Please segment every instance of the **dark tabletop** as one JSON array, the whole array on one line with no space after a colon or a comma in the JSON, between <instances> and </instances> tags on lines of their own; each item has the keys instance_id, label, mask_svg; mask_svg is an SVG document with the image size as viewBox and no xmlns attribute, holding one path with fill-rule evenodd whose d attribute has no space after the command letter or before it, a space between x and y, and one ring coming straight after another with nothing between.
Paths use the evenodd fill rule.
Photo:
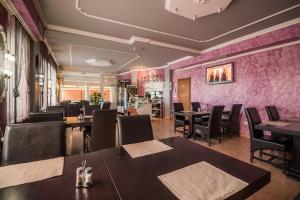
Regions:
<instances>
[{"instance_id":1,"label":"dark tabletop","mask_svg":"<svg viewBox=\"0 0 300 200\"><path fill-rule=\"evenodd\" d=\"M210 115L210 111L202 111L198 112L192 111L180 111L178 112L174 112L174 115L181 116L188 116L186 117L194 116L192 117L197 116L205 116ZM223 111L223 114L228 114L231 112L229 111Z\"/></svg>"},{"instance_id":2,"label":"dark tabletop","mask_svg":"<svg viewBox=\"0 0 300 200\"><path fill-rule=\"evenodd\" d=\"M92 124L92 119L90 118L86 118L83 120L82 121L78 120L78 117L67 117L65 123L67 128L68 127L74 127L72 128L79 127L84 127L91 126Z\"/></svg>"},{"instance_id":3,"label":"dark tabletop","mask_svg":"<svg viewBox=\"0 0 300 200\"><path fill-rule=\"evenodd\" d=\"M174 112L174 115L181 116L189 116L187 117L192 116L203 116L210 115L210 112L208 111L194 112L196 111L181 111L179 112Z\"/></svg>"},{"instance_id":4,"label":"dark tabletop","mask_svg":"<svg viewBox=\"0 0 300 200\"><path fill-rule=\"evenodd\" d=\"M162 175L199 162L205 161L230 174L250 184L245 188L232 196L228 199L243 199L254 193L265 185L270 182L270 172L264 170L251 165L205 147L179 137L160 140L174 149L167 151L138 158L132 159L129 155L123 148L120 149L116 148L99 151L103 157L122 198L127 199L177 199L160 181L157 176Z\"/></svg>"},{"instance_id":5,"label":"dark tabletop","mask_svg":"<svg viewBox=\"0 0 300 200\"><path fill-rule=\"evenodd\" d=\"M279 133L293 136L300 137L300 123L294 122L288 122L289 124L285 126L280 126L265 124L262 123L255 126L256 129L268 131L275 132Z\"/></svg>"},{"instance_id":6,"label":"dark tabletop","mask_svg":"<svg viewBox=\"0 0 300 200\"><path fill-rule=\"evenodd\" d=\"M0 189L0 199L7 200L18 200L22 199L30 200L43 199L41 200L52 199L56 200L91 199L105 199L109 200L114 199L118 199L118 195L111 180L107 170L106 169L103 161L99 153L93 153L78 155L65 158L63 175L56 177L40 181L16 186L2 189ZM75 189L76 175L76 168L81 166L81 162L85 159L87 160L87 166L92 167L93 172L93 187L89 189Z\"/></svg>"}]
</instances>

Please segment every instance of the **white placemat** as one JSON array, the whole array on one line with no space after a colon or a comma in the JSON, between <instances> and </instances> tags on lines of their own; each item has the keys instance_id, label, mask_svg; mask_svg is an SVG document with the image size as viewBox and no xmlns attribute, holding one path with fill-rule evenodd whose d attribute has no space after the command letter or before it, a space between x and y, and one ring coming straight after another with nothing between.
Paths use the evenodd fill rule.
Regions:
<instances>
[{"instance_id":1,"label":"white placemat","mask_svg":"<svg viewBox=\"0 0 300 200\"><path fill-rule=\"evenodd\" d=\"M173 149L172 148L165 144L157 140L153 140L149 141L138 143L123 145L122 145L123 147L128 153L132 158L135 158L148 155L157 153L169 150Z\"/></svg>"},{"instance_id":2,"label":"white placemat","mask_svg":"<svg viewBox=\"0 0 300 200\"><path fill-rule=\"evenodd\" d=\"M282 126L286 126L290 124L289 122L277 121L267 121L262 123L265 123L263 124L269 125Z\"/></svg>"},{"instance_id":3,"label":"white placemat","mask_svg":"<svg viewBox=\"0 0 300 200\"><path fill-rule=\"evenodd\" d=\"M224 199L230 196L244 188L249 184L217 168L210 164L203 161L183 168L160 176L158 176L159 180L178 198L182 200L219 200Z\"/></svg>"},{"instance_id":4,"label":"white placemat","mask_svg":"<svg viewBox=\"0 0 300 200\"><path fill-rule=\"evenodd\" d=\"M63 173L64 161L64 157L59 157L57 158L44 160L31 162L0 167L0 188L2 188L19 185L23 184L42 180L62 175Z\"/></svg>"}]
</instances>

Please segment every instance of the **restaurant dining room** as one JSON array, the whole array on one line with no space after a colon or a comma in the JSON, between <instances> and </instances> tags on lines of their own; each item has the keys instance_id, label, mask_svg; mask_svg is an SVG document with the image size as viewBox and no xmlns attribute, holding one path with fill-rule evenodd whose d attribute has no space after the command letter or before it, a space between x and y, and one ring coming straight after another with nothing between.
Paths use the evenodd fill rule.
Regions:
<instances>
[{"instance_id":1,"label":"restaurant dining room","mask_svg":"<svg viewBox=\"0 0 300 200\"><path fill-rule=\"evenodd\" d=\"M122 200L224 200L300 200L300 0L0 0L0 200Z\"/></svg>"}]
</instances>

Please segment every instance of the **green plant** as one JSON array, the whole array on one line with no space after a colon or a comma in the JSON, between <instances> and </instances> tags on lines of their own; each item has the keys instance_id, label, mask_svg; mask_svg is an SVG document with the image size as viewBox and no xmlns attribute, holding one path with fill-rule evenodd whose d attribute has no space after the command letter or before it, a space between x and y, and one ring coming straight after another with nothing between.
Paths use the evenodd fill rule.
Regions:
<instances>
[{"instance_id":1,"label":"green plant","mask_svg":"<svg viewBox=\"0 0 300 200\"><path fill-rule=\"evenodd\" d=\"M100 105L100 104L103 100L102 95L103 94L95 92L91 95L90 100L91 104L94 105Z\"/></svg>"}]
</instances>

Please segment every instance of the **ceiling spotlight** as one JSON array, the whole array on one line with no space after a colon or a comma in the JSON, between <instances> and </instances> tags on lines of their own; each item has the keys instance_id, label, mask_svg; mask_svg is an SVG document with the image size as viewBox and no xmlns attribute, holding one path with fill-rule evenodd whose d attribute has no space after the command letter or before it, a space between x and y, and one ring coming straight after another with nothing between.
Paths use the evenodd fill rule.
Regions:
<instances>
[{"instance_id":1,"label":"ceiling spotlight","mask_svg":"<svg viewBox=\"0 0 300 200\"><path fill-rule=\"evenodd\" d=\"M193 18L193 20L196 20L197 19L197 15L194 15Z\"/></svg>"},{"instance_id":2,"label":"ceiling spotlight","mask_svg":"<svg viewBox=\"0 0 300 200\"><path fill-rule=\"evenodd\" d=\"M174 9L174 12L178 12L178 8L176 6Z\"/></svg>"}]
</instances>

